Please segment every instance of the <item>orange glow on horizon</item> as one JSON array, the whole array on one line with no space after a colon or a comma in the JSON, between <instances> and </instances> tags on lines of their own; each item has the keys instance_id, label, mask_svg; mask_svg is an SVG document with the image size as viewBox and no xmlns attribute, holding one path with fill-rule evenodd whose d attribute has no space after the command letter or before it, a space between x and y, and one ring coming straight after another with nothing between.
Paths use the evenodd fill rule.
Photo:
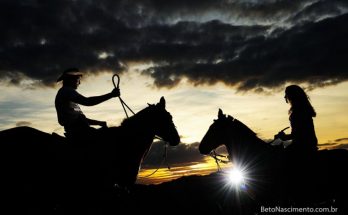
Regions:
<instances>
[{"instance_id":1,"label":"orange glow on horizon","mask_svg":"<svg viewBox=\"0 0 348 215\"><path fill-rule=\"evenodd\" d=\"M165 182L171 181L177 179L181 177L195 175L207 175L217 171L217 165L214 159L210 158L206 158L204 162L200 163L193 163L188 165L184 165L179 167L170 167L170 169L166 168L152 169L140 169L138 177L136 184L159 184ZM230 164L219 163L221 170L229 167L233 164L229 163Z\"/></svg>"}]
</instances>

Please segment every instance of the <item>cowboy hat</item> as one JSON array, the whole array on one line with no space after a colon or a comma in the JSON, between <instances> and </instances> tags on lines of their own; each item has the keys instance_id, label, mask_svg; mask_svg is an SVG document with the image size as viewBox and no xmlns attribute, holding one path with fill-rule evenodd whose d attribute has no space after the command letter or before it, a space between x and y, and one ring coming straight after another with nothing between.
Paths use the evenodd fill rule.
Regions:
<instances>
[{"instance_id":1,"label":"cowboy hat","mask_svg":"<svg viewBox=\"0 0 348 215\"><path fill-rule=\"evenodd\" d=\"M80 70L77 68L69 68L68 70L67 68L57 80L57 82L61 81L67 78L72 78L70 77L78 76L80 77L84 74L78 71Z\"/></svg>"}]
</instances>

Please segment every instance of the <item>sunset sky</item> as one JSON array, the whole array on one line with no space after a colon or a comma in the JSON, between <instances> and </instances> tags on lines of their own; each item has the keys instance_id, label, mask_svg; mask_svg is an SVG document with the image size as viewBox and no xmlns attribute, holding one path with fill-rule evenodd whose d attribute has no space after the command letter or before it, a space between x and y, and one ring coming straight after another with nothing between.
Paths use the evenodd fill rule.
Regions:
<instances>
[{"instance_id":1,"label":"sunset sky","mask_svg":"<svg viewBox=\"0 0 348 215\"><path fill-rule=\"evenodd\" d=\"M288 114L289 105L284 102L284 87L289 84L298 84L305 88L318 115L314 120L319 143L322 148L348 148L348 27L348 2L341 0L187 0L164 1L158 0L111 0L95 1L77 0L53 1L25 0L20 1L4 0L0 4L0 24L2 31L0 37L0 130L25 125L50 133L55 132L63 135L64 131L57 121L54 103L55 94L61 85L55 81L63 70L69 67L77 67L85 73L78 91L85 96L94 96L110 92L113 87L111 80L112 74L117 73L121 78L121 97L135 112L145 108L148 103L157 103L162 95L166 98L167 106L183 142L178 146L169 149L167 162L171 168L167 169L165 164L161 165L164 148L162 143L154 144L140 174L139 183L157 183L192 174L205 174L217 169L211 158L199 154L197 146L217 115L219 108L243 122L255 131L260 138L269 141L280 130L289 125ZM106 121L109 126L117 126L126 117L117 97L97 106L81 108L88 117ZM155 171L158 167L162 167L151 177L143 177Z\"/></svg>"}]
</instances>

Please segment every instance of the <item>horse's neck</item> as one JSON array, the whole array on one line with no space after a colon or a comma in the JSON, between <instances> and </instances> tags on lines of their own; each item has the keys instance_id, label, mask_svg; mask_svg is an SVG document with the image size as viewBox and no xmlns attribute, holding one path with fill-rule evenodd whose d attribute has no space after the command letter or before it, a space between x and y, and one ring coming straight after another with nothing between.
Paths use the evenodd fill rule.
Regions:
<instances>
[{"instance_id":1,"label":"horse's neck","mask_svg":"<svg viewBox=\"0 0 348 215\"><path fill-rule=\"evenodd\" d=\"M230 156L238 155L247 156L247 155L254 156L255 154L266 153L264 152L269 152L270 150L269 146L262 140L255 135L247 135L242 137L237 141L240 143L233 143L237 140L232 140L232 139L228 141L228 144L226 144L226 148Z\"/></svg>"},{"instance_id":2,"label":"horse's neck","mask_svg":"<svg viewBox=\"0 0 348 215\"><path fill-rule=\"evenodd\" d=\"M142 146L147 147L152 143L155 136L155 132L154 128L150 125L145 123L139 123L133 122L128 124L120 126L121 130L121 132L130 139L134 140L137 142L141 141L143 143ZM140 145L139 145L136 147L140 147Z\"/></svg>"},{"instance_id":3,"label":"horse's neck","mask_svg":"<svg viewBox=\"0 0 348 215\"><path fill-rule=\"evenodd\" d=\"M122 153L118 156L113 158L117 160L122 160L122 162L130 162L135 164L140 163L150 148L153 142L155 136L153 131L151 131L148 129L137 126L126 125L128 126L122 126L109 128L109 132L107 140L114 139L116 144L108 144L109 147L108 150L114 150Z\"/></svg>"},{"instance_id":4,"label":"horse's neck","mask_svg":"<svg viewBox=\"0 0 348 215\"><path fill-rule=\"evenodd\" d=\"M126 119L127 121L121 125L122 129L125 131L132 133L142 134L146 134L155 136L155 130L151 122L151 120L148 116L141 114L143 115L137 116L139 115L134 115L132 118Z\"/></svg>"},{"instance_id":5,"label":"horse's neck","mask_svg":"<svg viewBox=\"0 0 348 215\"><path fill-rule=\"evenodd\" d=\"M134 123L132 122L118 127L110 128L109 137L118 139L114 141L117 144L110 144L110 150L114 149L118 153L116 157L111 153L107 153L112 156L110 158L114 165L115 171L113 171L115 175L115 180L119 180L116 182L124 185L133 185L136 179L142 162L147 153L150 148L154 138L154 129L151 128L151 126L144 126L143 123Z\"/></svg>"}]
</instances>

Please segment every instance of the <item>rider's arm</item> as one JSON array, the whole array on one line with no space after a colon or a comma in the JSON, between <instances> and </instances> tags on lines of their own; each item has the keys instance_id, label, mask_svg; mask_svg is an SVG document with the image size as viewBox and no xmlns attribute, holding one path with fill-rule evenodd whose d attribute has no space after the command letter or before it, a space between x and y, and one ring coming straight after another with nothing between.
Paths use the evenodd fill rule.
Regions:
<instances>
[{"instance_id":1,"label":"rider's arm","mask_svg":"<svg viewBox=\"0 0 348 215\"><path fill-rule=\"evenodd\" d=\"M284 141L291 140L292 139L292 135L290 134L285 134L279 138Z\"/></svg>"},{"instance_id":2,"label":"rider's arm","mask_svg":"<svg viewBox=\"0 0 348 215\"><path fill-rule=\"evenodd\" d=\"M97 125L103 127L107 127L107 123L104 121L100 121L87 118L86 118L90 126L91 125Z\"/></svg>"},{"instance_id":3,"label":"rider's arm","mask_svg":"<svg viewBox=\"0 0 348 215\"><path fill-rule=\"evenodd\" d=\"M114 88L112 92L99 96L88 97L84 97L84 96L78 93L76 93L76 94L71 100L76 103L87 106L93 106L101 103L114 97L120 96L120 92L118 88Z\"/></svg>"},{"instance_id":4,"label":"rider's arm","mask_svg":"<svg viewBox=\"0 0 348 215\"><path fill-rule=\"evenodd\" d=\"M277 139L278 138L282 140L283 141L285 141L293 139L292 134L286 134L282 131L280 132L276 135L275 135L274 139Z\"/></svg>"}]
</instances>

